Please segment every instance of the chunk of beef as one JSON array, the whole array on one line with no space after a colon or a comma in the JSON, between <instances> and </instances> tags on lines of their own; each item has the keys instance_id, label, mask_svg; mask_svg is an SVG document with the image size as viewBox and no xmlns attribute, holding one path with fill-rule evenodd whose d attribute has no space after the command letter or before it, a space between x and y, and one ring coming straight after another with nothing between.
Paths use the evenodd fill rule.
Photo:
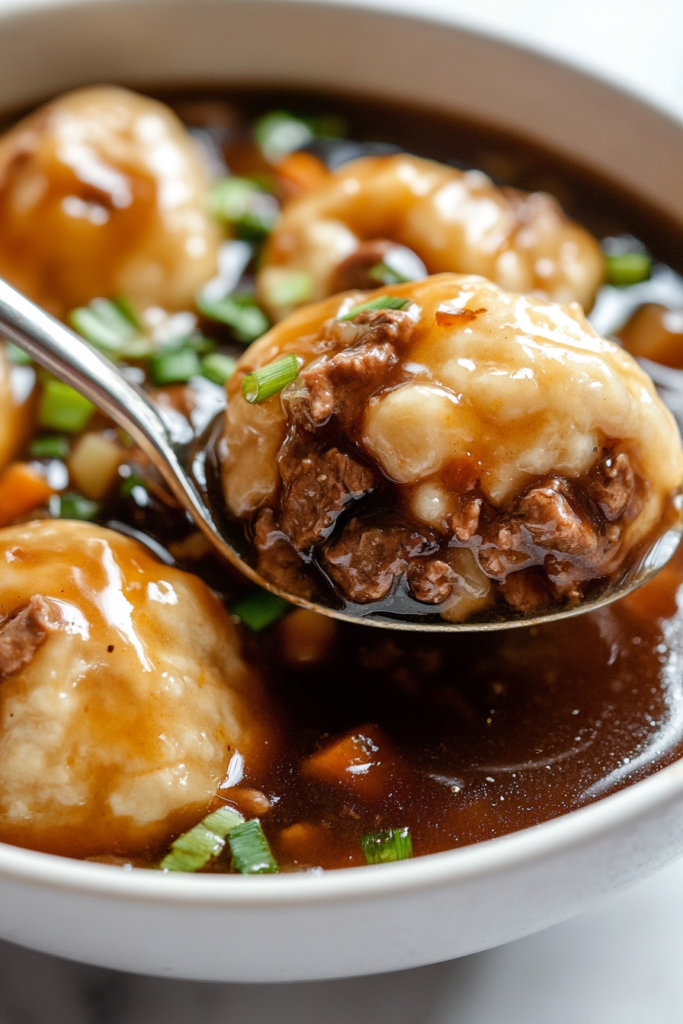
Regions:
<instances>
[{"instance_id":1,"label":"chunk of beef","mask_svg":"<svg viewBox=\"0 0 683 1024\"><path fill-rule=\"evenodd\" d=\"M383 599L388 595L396 578L404 574L412 558L432 553L434 545L428 538L407 528L389 526L382 528L365 525L356 519L347 525L338 540L324 552L324 561L329 574L350 600L359 603L366 603Z\"/></svg>"},{"instance_id":2,"label":"chunk of beef","mask_svg":"<svg viewBox=\"0 0 683 1024\"><path fill-rule=\"evenodd\" d=\"M407 577L411 591L416 600L426 603L438 604L446 600L451 595L453 588L453 571L447 563L438 558L430 559L416 559L411 562L407 571Z\"/></svg>"},{"instance_id":3,"label":"chunk of beef","mask_svg":"<svg viewBox=\"0 0 683 1024\"><path fill-rule=\"evenodd\" d=\"M413 251L392 241L383 239L375 239L360 243L357 249L337 265L332 278L330 290L331 293L357 289L366 290L373 289L384 283L392 283L391 279L387 280L379 274L371 274L373 270L384 265L409 280L417 280L427 276L426 267Z\"/></svg>"},{"instance_id":4,"label":"chunk of beef","mask_svg":"<svg viewBox=\"0 0 683 1024\"><path fill-rule=\"evenodd\" d=\"M510 517L495 526L479 550L480 563L487 574L494 577L500 577L529 565L542 564L548 552L559 552L581 560L583 564L597 567L604 560L605 538L586 515L569 501L567 483L555 477L545 485L532 487L521 499Z\"/></svg>"},{"instance_id":5,"label":"chunk of beef","mask_svg":"<svg viewBox=\"0 0 683 1024\"><path fill-rule=\"evenodd\" d=\"M591 495L602 511L606 519L613 521L625 514L637 499L637 487L635 475L626 452L611 453L599 464L591 489Z\"/></svg>"},{"instance_id":6,"label":"chunk of beef","mask_svg":"<svg viewBox=\"0 0 683 1024\"><path fill-rule=\"evenodd\" d=\"M451 527L456 538L462 543L466 543L477 533L482 505L482 499L467 495L458 498L457 507L451 518Z\"/></svg>"},{"instance_id":7,"label":"chunk of beef","mask_svg":"<svg viewBox=\"0 0 683 1024\"><path fill-rule=\"evenodd\" d=\"M366 343L388 342L394 345L403 346L409 341L416 326L415 321L409 313L403 310L385 309L367 309L357 315L354 319L355 323L367 329L362 341Z\"/></svg>"},{"instance_id":8,"label":"chunk of beef","mask_svg":"<svg viewBox=\"0 0 683 1024\"><path fill-rule=\"evenodd\" d=\"M59 629L62 619L55 605L42 596L34 595L26 607L0 625L0 676L10 676L29 663L49 633Z\"/></svg>"},{"instance_id":9,"label":"chunk of beef","mask_svg":"<svg viewBox=\"0 0 683 1024\"><path fill-rule=\"evenodd\" d=\"M304 550L319 542L328 535L341 511L350 501L358 499L373 489L374 475L370 468L356 461L336 448L325 451L313 451L303 457L297 455L297 445L285 445L279 460L279 467L284 486L281 502L280 525L297 550Z\"/></svg>"},{"instance_id":10,"label":"chunk of beef","mask_svg":"<svg viewBox=\"0 0 683 1024\"><path fill-rule=\"evenodd\" d=\"M311 421L317 426L323 424L334 414L344 429L348 429L359 418L368 399L388 378L391 371L399 363L393 344L386 342L373 343L369 340L345 350L328 359L324 359L303 371L301 377L309 390L310 398L308 413Z\"/></svg>"},{"instance_id":11,"label":"chunk of beef","mask_svg":"<svg viewBox=\"0 0 683 1024\"><path fill-rule=\"evenodd\" d=\"M532 568L509 573L500 587L500 591L508 604L516 610L527 615L541 612L553 603L553 596L552 591L540 568Z\"/></svg>"},{"instance_id":12,"label":"chunk of beef","mask_svg":"<svg viewBox=\"0 0 683 1024\"><path fill-rule=\"evenodd\" d=\"M294 594L313 601L318 595L318 588L308 568L285 534L278 528L272 509L263 509L257 516L254 526L254 546L258 553L257 571L262 578L273 584L286 593Z\"/></svg>"}]
</instances>

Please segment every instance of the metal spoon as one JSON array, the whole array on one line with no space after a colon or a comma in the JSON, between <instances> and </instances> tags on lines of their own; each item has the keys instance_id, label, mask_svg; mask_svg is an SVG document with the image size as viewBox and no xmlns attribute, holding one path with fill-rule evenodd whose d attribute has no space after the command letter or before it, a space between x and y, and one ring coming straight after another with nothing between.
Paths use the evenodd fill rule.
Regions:
<instances>
[{"instance_id":1,"label":"metal spoon","mask_svg":"<svg viewBox=\"0 0 683 1024\"><path fill-rule=\"evenodd\" d=\"M141 389L129 381L117 367L80 337L0 278L0 332L27 353L32 359L86 396L132 438L156 468L178 501L190 514L213 546L234 566L255 583L296 604L333 617L382 628L471 632L534 625L577 615L610 603L645 583L663 567L673 554L680 540L682 529L680 521L664 532L650 549L621 578L578 606L558 609L538 616L501 618L499 613L489 621L447 623L434 613L412 618L401 610L400 601L392 608L375 609L372 605L346 605L342 608L325 606L285 592L260 577L237 547L220 509L213 508L201 472L197 473L191 445L175 440L160 410Z\"/></svg>"}]
</instances>

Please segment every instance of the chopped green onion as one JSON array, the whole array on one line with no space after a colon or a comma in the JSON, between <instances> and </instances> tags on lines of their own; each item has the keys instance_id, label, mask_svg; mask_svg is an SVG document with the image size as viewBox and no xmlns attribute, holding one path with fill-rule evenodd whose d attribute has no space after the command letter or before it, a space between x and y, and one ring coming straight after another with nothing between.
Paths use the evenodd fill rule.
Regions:
<instances>
[{"instance_id":1,"label":"chopped green onion","mask_svg":"<svg viewBox=\"0 0 683 1024\"><path fill-rule=\"evenodd\" d=\"M313 277L308 271L294 271L282 272L276 276L272 276L268 283L268 299L271 305L277 307L283 307L294 306L308 302L313 297Z\"/></svg>"},{"instance_id":2,"label":"chopped green onion","mask_svg":"<svg viewBox=\"0 0 683 1024\"><path fill-rule=\"evenodd\" d=\"M70 452L70 447L68 439L63 436L54 435L52 436L46 436L34 439L31 444L29 449L29 453L32 458L44 458L66 460Z\"/></svg>"},{"instance_id":3,"label":"chopped green onion","mask_svg":"<svg viewBox=\"0 0 683 1024\"><path fill-rule=\"evenodd\" d=\"M192 348L198 355L203 356L214 352L218 344L212 339L205 337L197 332L189 336L185 343L188 347Z\"/></svg>"},{"instance_id":4,"label":"chopped green onion","mask_svg":"<svg viewBox=\"0 0 683 1024\"><path fill-rule=\"evenodd\" d=\"M232 328L238 341L248 345L267 331L270 325L266 316L257 304L253 296L245 294L233 294L214 301L207 300L200 297L197 300L197 307L202 314L208 318L225 324Z\"/></svg>"},{"instance_id":5,"label":"chopped green onion","mask_svg":"<svg viewBox=\"0 0 683 1024\"><path fill-rule=\"evenodd\" d=\"M59 380L49 379L44 385L39 407L39 421L41 426L61 432L76 433L84 429L93 414L95 407L90 401L68 385Z\"/></svg>"},{"instance_id":6,"label":"chopped green onion","mask_svg":"<svg viewBox=\"0 0 683 1024\"><path fill-rule=\"evenodd\" d=\"M258 632L280 619L291 606L286 600L264 589L258 588L234 604L230 610L232 614L238 617L244 625L254 632Z\"/></svg>"},{"instance_id":7,"label":"chopped green onion","mask_svg":"<svg viewBox=\"0 0 683 1024\"><path fill-rule=\"evenodd\" d=\"M93 300L87 307L80 307L70 312L68 319L72 327L94 346L109 353L118 353L124 344L133 340L140 333L139 320L130 303L123 298L114 302L107 299L98 298Z\"/></svg>"},{"instance_id":8,"label":"chopped green onion","mask_svg":"<svg viewBox=\"0 0 683 1024\"><path fill-rule=\"evenodd\" d=\"M285 111L272 111L260 118L255 127L254 133L264 155L269 162L276 163L290 153L307 145L317 138L343 138L347 130L346 122L340 117L333 115L306 117L298 117Z\"/></svg>"},{"instance_id":9,"label":"chopped green onion","mask_svg":"<svg viewBox=\"0 0 683 1024\"><path fill-rule=\"evenodd\" d=\"M341 321L346 321L354 318L361 313L370 310L380 310L384 309L401 310L408 306L410 300L406 298L400 298L395 296L385 295L354 307L344 315L337 318Z\"/></svg>"},{"instance_id":10,"label":"chopped green onion","mask_svg":"<svg viewBox=\"0 0 683 1024\"><path fill-rule=\"evenodd\" d=\"M193 376L201 374L201 367L197 354L190 346L157 352L150 358L150 373L153 383L158 386L174 383L185 383Z\"/></svg>"},{"instance_id":11,"label":"chopped green onion","mask_svg":"<svg viewBox=\"0 0 683 1024\"><path fill-rule=\"evenodd\" d=\"M379 284L390 285L405 283L413 279L404 275L391 267L384 262L380 262L371 268L368 272L369 278Z\"/></svg>"},{"instance_id":12,"label":"chopped green onion","mask_svg":"<svg viewBox=\"0 0 683 1024\"><path fill-rule=\"evenodd\" d=\"M10 342L5 342L5 351L10 362L15 365L28 365L32 362L31 357L18 346Z\"/></svg>"},{"instance_id":13,"label":"chopped green onion","mask_svg":"<svg viewBox=\"0 0 683 1024\"><path fill-rule=\"evenodd\" d=\"M147 491L146 481L140 476L134 473L130 473L130 475L125 478L120 488L120 495L124 498L130 498L133 494L134 490L139 487L146 491Z\"/></svg>"},{"instance_id":14,"label":"chopped green onion","mask_svg":"<svg viewBox=\"0 0 683 1024\"><path fill-rule=\"evenodd\" d=\"M223 385L233 376L236 366L236 359L228 355L221 353L212 353L204 357L201 361L201 371L204 377L219 385Z\"/></svg>"},{"instance_id":15,"label":"chopped green onion","mask_svg":"<svg viewBox=\"0 0 683 1024\"><path fill-rule=\"evenodd\" d=\"M231 226L241 238L247 241L259 241L272 231L279 216L279 206L275 197L254 182L241 177L227 177L214 186L210 199L210 209L216 219Z\"/></svg>"},{"instance_id":16,"label":"chopped green onion","mask_svg":"<svg viewBox=\"0 0 683 1024\"><path fill-rule=\"evenodd\" d=\"M272 163L277 162L292 152L312 142L315 136L312 128L301 119L283 111L273 111L261 117L255 125L254 134L265 158Z\"/></svg>"},{"instance_id":17,"label":"chopped green onion","mask_svg":"<svg viewBox=\"0 0 683 1024\"><path fill-rule=\"evenodd\" d=\"M412 841L408 827L380 831L362 836L360 840L367 864L373 864L384 863L412 858Z\"/></svg>"},{"instance_id":18,"label":"chopped green onion","mask_svg":"<svg viewBox=\"0 0 683 1024\"><path fill-rule=\"evenodd\" d=\"M230 832L244 822L243 816L233 808L225 806L210 814L192 829L178 837L172 844L170 851L160 863L161 870L173 872L194 872L202 868L215 856L220 853Z\"/></svg>"},{"instance_id":19,"label":"chopped green onion","mask_svg":"<svg viewBox=\"0 0 683 1024\"><path fill-rule=\"evenodd\" d=\"M299 363L296 355L290 354L246 375L242 382L242 393L247 402L252 404L261 402L280 391L287 385L295 380L299 372Z\"/></svg>"},{"instance_id":20,"label":"chopped green onion","mask_svg":"<svg viewBox=\"0 0 683 1024\"><path fill-rule=\"evenodd\" d=\"M264 833L259 819L252 819L242 823L231 829L228 838L232 854L233 869L242 874L252 874L277 873L279 869Z\"/></svg>"},{"instance_id":21,"label":"chopped green onion","mask_svg":"<svg viewBox=\"0 0 683 1024\"><path fill-rule=\"evenodd\" d=\"M652 259L647 253L639 252L629 252L620 254L605 256L607 277L608 283L617 287L624 287L639 283L650 278L652 267Z\"/></svg>"},{"instance_id":22,"label":"chopped green onion","mask_svg":"<svg viewBox=\"0 0 683 1024\"><path fill-rule=\"evenodd\" d=\"M124 296L118 296L113 301L113 303L124 317L136 330L140 331L144 330L144 325L140 317L138 312L130 300Z\"/></svg>"},{"instance_id":23,"label":"chopped green onion","mask_svg":"<svg viewBox=\"0 0 683 1024\"><path fill-rule=\"evenodd\" d=\"M86 521L92 521L97 515L101 507L99 503L90 500L75 492L68 492L60 495L53 495L50 500L49 507L51 513L55 518Z\"/></svg>"}]
</instances>

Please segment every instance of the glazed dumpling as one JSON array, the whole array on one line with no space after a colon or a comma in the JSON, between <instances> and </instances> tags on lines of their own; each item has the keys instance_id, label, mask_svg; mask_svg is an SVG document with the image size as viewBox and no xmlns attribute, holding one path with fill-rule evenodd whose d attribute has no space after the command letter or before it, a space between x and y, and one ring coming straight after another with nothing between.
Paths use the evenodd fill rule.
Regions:
<instances>
[{"instance_id":1,"label":"glazed dumpling","mask_svg":"<svg viewBox=\"0 0 683 1024\"><path fill-rule=\"evenodd\" d=\"M663 528L683 480L683 457L677 426L647 376L627 352L595 334L577 304L565 306L505 291L481 277L445 274L369 294L338 296L290 316L246 351L230 384L222 449L224 494L229 510L247 524L262 574L286 590L312 596L330 579L343 601L365 604L401 595L449 618L463 619L501 600L525 613L554 602L579 601L588 582L618 572L638 546ZM279 394L253 406L239 393L244 374L289 353L297 354L300 375Z\"/></svg>"},{"instance_id":2,"label":"glazed dumpling","mask_svg":"<svg viewBox=\"0 0 683 1024\"><path fill-rule=\"evenodd\" d=\"M315 301L350 288L373 288L384 279L371 276L385 263L410 279L443 272L480 273L508 290L536 293L559 302L578 301L588 310L604 277L604 259L597 240L584 228L569 219L550 195L497 187L482 171L463 171L434 161L403 154L359 158L343 165L319 185L288 204L267 245L258 276L260 299L275 320L292 311L294 305L278 296L292 292L286 281L293 275L307 275L309 295L299 301Z\"/></svg>"},{"instance_id":3,"label":"glazed dumpling","mask_svg":"<svg viewBox=\"0 0 683 1024\"><path fill-rule=\"evenodd\" d=\"M219 603L200 579L160 563L138 542L103 528L80 522L44 520L0 530L0 674L0 840L70 856L125 855L162 848L173 836L205 814L237 749L244 758L246 772L259 769L273 745L273 732L259 711L260 680L242 659L235 627Z\"/></svg>"},{"instance_id":4,"label":"glazed dumpling","mask_svg":"<svg viewBox=\"0 0 683 1024\"><path fill-rule=\"evenodd\" d=\"M215 273L219 240L216 227L206 213L207 173L192 138L167 106L124 89L106 86L76 90L46 105L20 122L0 139L0 275L55 315L64 318L70 310L98 296L124 295L141 308L156 305L172 310L188 307L199 285Z\"/></svg>"}]
</instances>

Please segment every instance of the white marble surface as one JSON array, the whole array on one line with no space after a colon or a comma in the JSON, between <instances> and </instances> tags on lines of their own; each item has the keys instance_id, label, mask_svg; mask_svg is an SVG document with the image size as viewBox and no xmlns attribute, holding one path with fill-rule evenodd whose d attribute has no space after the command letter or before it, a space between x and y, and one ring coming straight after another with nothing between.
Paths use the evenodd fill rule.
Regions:
<instances>
[{"instance_id":1,"label":"white marble surface","mask_svg":"<svg viewBox=\"0 0 683 1024\"><path fill-rule=\"evenodd\" d=\"M681 1024L683 1013L683 861L603 907L534 937L459 961L397 974L335 982L269 986L223 985L179 982L124 975L74 964L0 943L0 1024L266 1024L499 1024ZM421 11L447 12L451 18L516 39L623 83L683 118L683 0L468 0L420 0ZM411 9L416 0L373 0L389 7ZM0 7L37 2L45 0L0 0Z\"/></svg>"}]
</instances>

